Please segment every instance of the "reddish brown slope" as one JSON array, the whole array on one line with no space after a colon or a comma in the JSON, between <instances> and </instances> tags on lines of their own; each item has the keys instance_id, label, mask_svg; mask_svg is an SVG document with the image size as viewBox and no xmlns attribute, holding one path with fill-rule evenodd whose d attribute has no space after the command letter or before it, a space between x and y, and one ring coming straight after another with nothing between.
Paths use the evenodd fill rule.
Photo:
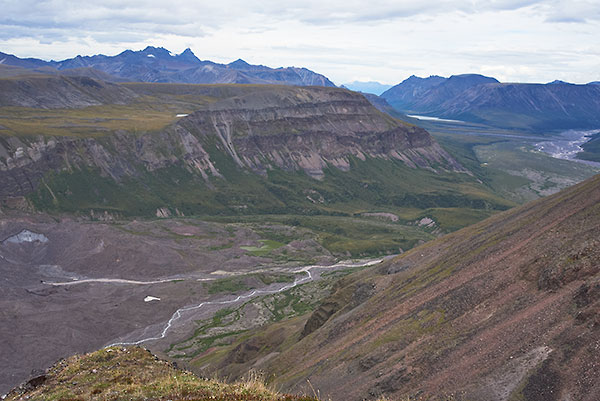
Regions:
<instances>
[{"instance_id":1,"label":"reddish brown slope","mask_svg":"<svg viewBox=\"0 0 600 401\"><path fill-rule=\"evenodd\" d=\"M353 310L341 309L321 327L263 367L277 374L279 383L290 389L304 388L307 379L324 394L330 394L333 399L363 399L379 395L437 397L450 393L458 399L481 400L600 400L600 175L555 195L502 214L418 248L386 264L360 274L351 285L370 283L375 286L374 296Z\"/></svg>"}]
</instances>

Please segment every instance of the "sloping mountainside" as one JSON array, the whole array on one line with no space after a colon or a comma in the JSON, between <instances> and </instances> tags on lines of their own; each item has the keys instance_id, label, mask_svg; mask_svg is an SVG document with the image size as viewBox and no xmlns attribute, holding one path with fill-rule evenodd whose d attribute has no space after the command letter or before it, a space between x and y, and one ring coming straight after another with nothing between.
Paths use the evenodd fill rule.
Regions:
<instances>
[{"instance_id":1,"label":"sloping mountainside","mask_svg":"<svg viewBox=\"0 0 600 401\"><path fill-rule=\"evenodd\" d=\"M424 79L412 77L385 92L382 96L393 106L401 111L487 124L497 127L541 131L577 128L597 128L600 124L600 87L592 84L576 85L558 81L546 84L500 83L494 79L476 75L458 75L446 79L435 77Z\"/></svg>"},{"instance_id":2,"label":"sloping mountainside","mask_svg":"<svg viewBox=\"0 0 600 401\"><path fill-rule=\"evenodd\" d=\"M445 79L437 76L433 76L426 79L421 79L414 77L408 79L387 91L382 95L388 102L394 106L411 110L427 110L436 109L442 104L455 98L467 89L483 84L498 83L496 79L475 74L464 74L462 75L455 75Z\"/></svg>"},{"instance_id":3,"label":"sloping mountainside","mask_svg":"<svg viewBox=\"0 0 600 401\"><path fill-rule=\"evenodd\" d=\"M268 388L256 377L249 377L245 380L234 384L228 384L214 380L199 378L189 372L178 369L173 364L159 359L146 350L138 347L122 348L112 347L88 354L75 356L58 362L46 374L38 376L9 394L5 400L51 400L82 399L105 400L220 400L253 401L257 400L272 401L317 401L315 397L280 394Z\"/></svg>"},{"instance_id":4,"label":"sloping mountainside","mask_svg":"<svg viewBox=\"0 0 600 401\"><path fill-rule=\"evenodd\" d=\"M337 88L239 85L109 84L83 77L74 91L86 89L86 93L104 93L102 88L120 88L131 101L125 105L107 104L83 108L47 110L8 106L0 115L0 197L7 207L25 197L38 210L73 212L105 211L122 215L290 213L349 213L392 208L461 208L489 211L507 208L511 204L492 195L422 129L405 124L377 110L360 94ZM50 77L48 81L68 82L75 79ZM76 101L71 107L80 107L82 102Z\"/></svg>"},{"instance_id":5,"label":"sloping mountainside","mask_svg":"<svg viewBox=\"0 0 600 401\"><path fill-rule=\"evenodd\" d=\"M389 89L380 96L385 99L394 107L400 110L408 110L415 111L435 108L442 103L453 98L466 89L475 86L486 83L497 83L498 81L492 78L474 74L465 74L463 75L456 75L449 78L445 78L438 76L431 76L427 78L421 78L413 75L401 83Z\"/></svg>"},{"instance_id":6,"label":"sloping mountainside","mask_svg":"<svg viewBox=\"0 0 600 401\"><path fill-rule=\"evenodd\" d=\"M577 85L565 83L553 84L506 84L482 85L465 90L460 96L442 103L435 113L448 117L486 123L513 128L530 128L537 131L546 129L597 128L600 124L600 88L596 85Z\"/></svg>"},{"instance_id":7,"label":"sloping mountainside","mask_svg":"<svg viewBox=\"0 0 600 401\"><path fill-rule=\"evenodd\" d=\"M137 51L127 50L115 56L96 55L49 62L35 59L21 59L12 55L0 53L0 64L8 65L31 69L37 69L47 67L62 71L85 68L97 70L114 77L130 81L149 82L204 83L281 84L305 86L336 86L324 76L303 68L291 67L275 69L260 65L251 65L240 59L228 64L220 64L209 61L204 61L197 58L190 49L176 55L163 48L150 47Z\"/></svg>"},{"instance_id":8,"label":"sloping mountainside","mask_svg":"<svg viewBox=\"0 0 600 401\"><path fill-rule=\"evenodd\" d=\"M137 95L125 87L111 83L83 76L68 77L60 75L52 76L33 74L24 78L22 75L0 79L0 107L23 107L49 109L68 108L80 108L105 104L122 104L130 103Z\"/></svg>"},{"instance_id":9,"label":"sloping mountainside","mask_svg":"<svg viewBox=\"0 0 600 401\"><path fill-rule=\"evenodd\" d=\"M45 66L38 68L26 68L10 65L0 64L0 78L4 78L20 76L37 76L60 75L66 77L87 77L109 82L126 82L127 80L116 77L90 67L76 68L60 71L51 67Z\"/></svg>"},{"instance_id":10,"label":"sloping mountainside","mask_svg":"<svg viewBox=\"0 0 600 401\"><path fill-rule=\"evenodd\" d=\"M230 347L230 351L219 350L212 360L204 354L201 358L204 370L219 367L223 374L251 366L272 373L276 385L295 392L305 388L307 382L335 400L357 400L385 395L393 398L503 401L507 400L544 401L572 400L591 401L600 399L600 319L600 175L559 193L494 216L487 220L418 247L392 260L344 278L336 292L323 302L303 326L296 322L248 335ZM277 342L275 333L286 331L288 339ZM261 341L271 346L260 348Z\"/></svg>"},{"instance_id":11,"label":"sloping mountainside","mask_svg":"<svg viewBox=\"0 0 600 401\"><path fill-rule=\"evenodd\" d=\"M595 134L591 135L590 140L582 145L583 152L578 153L577 157L581 159L593 161L600 162L600 132Z\"/></svg>"},{"instance_id":12,"label":"sloping mountainside","mask_svg":"<svg viewBox=\"0 0 600 401\"><path fill-rule=\"evenodd\" d=\"M363 96L376 108L382 112L388 114L397 119L404 121L410 120L410 118L403 113L400 112L389 104L385 99L379 96L373 94L367 93L363 93Z\"/></svg>"}]
</instances>

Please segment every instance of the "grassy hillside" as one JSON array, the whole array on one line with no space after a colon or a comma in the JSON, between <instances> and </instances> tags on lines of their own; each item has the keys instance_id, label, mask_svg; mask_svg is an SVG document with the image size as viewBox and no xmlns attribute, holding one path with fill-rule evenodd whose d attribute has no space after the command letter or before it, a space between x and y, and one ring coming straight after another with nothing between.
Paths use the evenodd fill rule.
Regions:
<instances>
[{"instance_id":1,"label":"grassy hillside","mask_svg":"<svg viewBox=\"0 0 600 401\"><path fill-rule=\"evenodd\" d=\"M315 397L290 395L278 393L264 385L258 377L252 376L245 380L232 384L197 377L190 373L176 368L171 363L158 359L147 350L136 347L124 348L112 347L88 354L76 356L60 361L49 370L47 374L38 377L10 393L4 400L12 401L28 399L33 401L74 400L120 401L125 400L175 400L272 401L318 401Z\"/></svg>"},{"instance_id":2,"label":"grassy hillside","mask_svg":"<svg viewBox=\"0 0 600 401\"><path fill-rule=\"evenodd\" d=\"M376 159L353 160L350 171L345 172L335 168L326 169L324 180L316 180L301 172L289 172L275 169L268 172L266 177L238 170L232 159L226 157L216 150L210 152L223 178L212 178L208 183L182 167L174 166L127 179L119 183L91 169L77 169L70 172L50 173L44 178L51 191L44 185L28 197L39 210L62 212L75 212L93 209L114 211L126 215L153 215L158 207L176 208L186 215L299 214L351 215L368 211L382 211L399 212L417 209L458 208L477 214L481 211L489 213L514 205L496 196L469 176L452 173L433 173L429 171L409 168L400 162Z\"/></svg>"}]
</instances>

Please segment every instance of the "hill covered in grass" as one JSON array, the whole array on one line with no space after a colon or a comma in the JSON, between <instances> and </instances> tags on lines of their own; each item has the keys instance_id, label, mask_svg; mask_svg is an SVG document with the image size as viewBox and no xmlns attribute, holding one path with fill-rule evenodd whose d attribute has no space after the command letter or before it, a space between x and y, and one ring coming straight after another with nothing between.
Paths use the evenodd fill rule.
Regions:
<instances>
[{"instance_id":1,"label":"hill covered in grass","mask_svg":"<svg viewBox=\"0 0 600 401\"><path fill-rule=\"evenodd\" d=\"M231 384L220 381L200 378L187 371L177 369L173 364L159 359L146 350L138 347L125 348L113 347L87 354L74 356L58 362L46 373L35 378L8 394L5 400L9 401L26 400L95 400L99 401L142 400L191 400L254 401L317 401L316 397L290 395L278 393L268 387L256 376Z\"/></svg>"}]
</instances>

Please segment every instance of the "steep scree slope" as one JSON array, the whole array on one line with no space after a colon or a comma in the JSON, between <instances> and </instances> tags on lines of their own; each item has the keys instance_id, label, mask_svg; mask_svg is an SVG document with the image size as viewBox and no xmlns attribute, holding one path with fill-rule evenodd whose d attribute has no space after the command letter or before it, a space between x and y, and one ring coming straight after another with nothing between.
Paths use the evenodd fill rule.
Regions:
<instances>
[{"instance_id":1,"label":"steep scree slope","mask_svg":"<svg viewBox=\"0 0 600 401\"><path fill-rule=\"evenodd\" d=\"M384 395L445 399L499 401L513 400L540 401L576 400L591 401L600 399L600 319L600 175L554 195L501 214L412 250L392 261L348 277L347 285L322 303L326 306L341 304L337 300L363 285L373 289L366 301L317 312L297 344L266 362L261 362L261 355L249 363L273 373L277 384L291 390L303 389L308 378L313 386L334 399L356 400Z\"/></svg>"}]
</instances>

